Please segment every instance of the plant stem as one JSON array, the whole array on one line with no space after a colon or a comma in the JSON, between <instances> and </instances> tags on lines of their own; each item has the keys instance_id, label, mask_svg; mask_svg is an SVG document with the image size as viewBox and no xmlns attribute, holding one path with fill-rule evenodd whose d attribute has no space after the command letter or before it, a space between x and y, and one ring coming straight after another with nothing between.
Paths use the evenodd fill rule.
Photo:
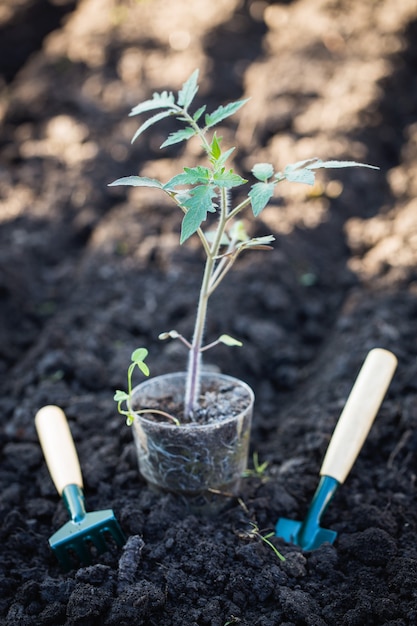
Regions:
<instances>
[{"instance_id":1,"label":"plant stem","mask_svg":"<svg viewBox=\"0 0 417 626\"><path fill-rule=\"evenodd\" d=\"M191 349L189 355L185 396L185 416L193 420L193 415L198 403L198 398L200 390L201 354L207 311L208 300L212 292L211 286L213 274L216 268L216 261L224 234L228 216L227 215L228 205L227 190L223 188L220 191L220 214L215 236L208 255L207 255L198 304L193 337Z\"/></svg>"},{"instance_id":2,"label":"plant stem","mask_svg":"<svg viewBox=\"0 0 417 626\"><path fill-rule=\"evenodd\" d=\"M250 203L248 199L244 201L229 214L228 207L228 191L223 186L220 190L220 213L216 231L212 245L209 247L207 240L202 232L198 232L206 254L206 261L199 298L192 342L189 356L184 404L185 417L193 421L199 398L201 382L201 356L204 334L207 312L208 301L211 295L233 263L234 259L227 264L223 258L218 258L219 252L224 236L228 221ZM196 132L202 142L202 147L210 159L211 153L211 147L205 136L206 129L201 128L185 109L182 113L185 119Z\"/></svg>"}]
</instances>

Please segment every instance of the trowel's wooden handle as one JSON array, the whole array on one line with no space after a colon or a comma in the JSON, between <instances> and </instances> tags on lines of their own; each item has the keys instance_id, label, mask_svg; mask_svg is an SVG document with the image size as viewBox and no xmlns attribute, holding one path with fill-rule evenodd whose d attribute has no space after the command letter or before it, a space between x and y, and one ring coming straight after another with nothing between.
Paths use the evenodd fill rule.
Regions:
<instances>
[{"instance_id":1,"label":"trowel's wooden handle","mask_svg":"<svg viewBox=\"0 0 417 626\"><path fill-rule=\"evenodd\" d=\"M352 467L364 443L385 395L397 365L397 360L394 354L384 349L373 349L368 354L358 375L335 429L320 470L320 474L333 477L340 483L344 482Z\"/></svg>"},{"instance_id":2,"label":"trowel's wooden handle","mask_svg":"<svg viewBox=\"0 0 417 626\"><path fill-rule=\"evenodd\" d=\"M61 495L64 488L70 484L75 484L82 488L83 486L81 471L77 454L65 414L58 406L52 405L48 405L40 409L35 416L35 425L48 468L52 479L59 494Z\"/></svg>"}]
</instances>

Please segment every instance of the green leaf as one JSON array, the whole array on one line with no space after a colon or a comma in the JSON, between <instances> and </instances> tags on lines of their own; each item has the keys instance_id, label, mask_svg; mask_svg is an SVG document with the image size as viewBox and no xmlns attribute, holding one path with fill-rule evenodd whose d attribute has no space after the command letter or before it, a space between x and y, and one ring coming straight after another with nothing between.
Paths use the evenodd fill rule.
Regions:
<instances>
[{"instance_id":1,"label":"green leaf","mask_svg":"<svg viewBox=\"0 0 417 626\"><path fill-rule=\"evenodd\" d=\"M160 147L161 149L171 145L173 145L189 139L196 134L195 130L191 128L188 128L171 133L166 140L162 143Z\"/></svg>"},{"instance_id":2,"label":"green leaf","mask_svg":"<svg viewBox=\"0 0 417 626\"><path fill-rule=\"evenodd\" d=\"M193 184L190 180L191 177L186 173L182 173L175 176L166 183L164 185L164 190L171 190L176 187L178 186L187 185Z\"/></svg>"},{"instance_id":3,"label":"green leaf","mask_svg":"<svg viewBox=\"0 0 417 626\"><path fill-rule=\"evenodd\" d=\"M148 354L148 350L144 348L138 348L132 353L131 357L132 365L129 367L137 366L142 372L145 376L149 376L150 371L147 365L144 361Z\"/></svg>"},{"instance_id":4,"label":"green leaf","mask_svg":"<svg viewBox=\"0 0 417 626\"><path fill-rule=\"evenodd\" d=\"M212 141L210 148L211 154L214 160L217 161L221 155L221 149L219 140L217 138L216 133L214 133Z\"/></svg>"},{"instance_id":5,"label":"green leaf","mask_svg":"<svg viewBox=\"0 0 417 626\"><path fill-rule=\"evenodd\" d=\"M129 114L129 116L133 116L138 115L142 113L161 108L175 108L175 102L174 95L170 92L165 91L161 93L154 93L152 99L143 102L133 108Z\"/></svg>"},{"instance_id":6,"label":"green leaf","mask_svg":"<svg viewBox=\"0 0 417 626\"><path fill-rule=\"evenodd\" d=\"M190 197L184 201L183 205L187 208L187 212L183 220L182 224L180 242L181 244L197 231L201 224L206 218L208 212L215 212L215 206L213 202L215 195L214 191L210 186L204 185L200 185L190 190Z\"/></svg>"},{"instance_id":7,"label":"green leaf","mask_svg":"<svg viewBox=\"0 0 417 626\"><path fill-rule=\"evenodd\" d=\"M237 174L233 172L233 170L228 171L224 171L214 174L213 178L213 182L219 187L226 188L231 188L239 186L247 182L248 181Z\"/></svg>"},{"instance_id":8,"label":"green leaf","mask_svg":"<svg viewBox=\"0 0 417 626\"><path fill-rule=\"evenodd\" d=\"M291 164L287 165L286 169L296 170L297 169L305 168L307 165L316 163L317 162L321 160L316 157L312 157L314 158L310 158Z\"/></svg>"},{"instance_id":9,"label":"green leaf","mask_svg":"<svg viewBox=\"0 0 417 626\"><path fill-rule=\"evenodd\" d=\"M315 181L315 173L311 170L324 169L354 167L364 167L372 169L380 169L377 167L353 161L336 161L338 160L323 161L316 157L288 165L285 169L283 175L289 182L295 182L313 185Z\"/></svg>"},{"instance_id":10,"label":"green leaf","mask_svg":"<svg viewBox=\"0 0 417 626\"><path fill-rule=\"evenodd\" d=\"M315 157L309 159L303 160L286 166L282 175L286 179L290 182L304 183L305 184L313 185L315 181L315 174L310 171L310 167L314 167L315 164L320 160ZM282 174L280 173L278 174L277 178Z\"/></svg>"},{"instance_id":11,"label":"green leaf","mask_svg":"<svg viewBox=\"0 0 417 626\"><path fill-rule=\"evenodd\" d=\"M208 184L210 181L212 175L211 170L205 167L201 166L197 166L193 168L184 168L184 172L175 176L166 183L163 187L164 190L169 190L175 187L185 185Z\"/></svg>"},{"instance_id":12,"label":"green leaf","mask_svg":"<svg viewBox=\"0 0 417 626\"><path fill-rule=\"evenodd\" d=\"M168 110L157 114L153 116L147 120L141 125L132 138L131 143L135 141L140 134L141 134L148 128L152 125L165 118L170 116L172 114L172 110Z\"/></svg>"},{"instance_id":13,"label":"green leaf","mask_svg":"<svg viewBox=\"0 0 417 626\"><path fill-rule=\"evenodd\" d=\"M134 350L131 356L131 361L135 363L142 361L148 356L148 350L145 348L136 348L138 349Z\"/></svg>"},{"instance_id":14,"label":"green leaf","mask_svg":"<svg viewBox=\"0 0 417 626\"><path fill-rule=\"evenodd\" d=\"M243 344L239 341L232 337L226 334L222 334L219 338L218 341L226 345L231 347L234 346L241 347Z\"/></svg>"},{"instance_id":15,"label":"green leaf","mask_svg":"<svg viewBox=\"0 0 417 626\"><path fill-rule=\"evenodd\" d=\"M265 182L274 175L274 171L273 166L268 163L256 163L252 169L253 174L259 181Z\"/></svg>"},{"instance_id":16,"label":"green leaf","mask_svg":"<svg viewBox=\"0 0 417 626\"><path fill-rule=\"evenodd\" d=\"M161 182L155 179L150 178L146 177L132 176L123 177L112 182L107 186L118 186L122 185L126 186L143 187L150 187L162 189L164 188Z\"/></svg>"},{"instance_id":17,"label":"green leaf","mask_svg":"<svg viewBox=\"0 0 417 626\"><path fill-rule=\"evenodd\" d=\"M249 100L247 99L239 101L233 102L225 106L221 105L213 112L205 116L205 123L207 129L215 125L234 114L236 112Z\"/></svg>"},{"instance_id":18,"label":"green leaf","mask_svg":"<svg viewBox=\"0 0 417 626\"><path fill-rule=\"evenodd\" d=\"M292 169L291 166L287 166L284 171L284 175L286 179L290 182L305 183L303 184L314 185L315 179L315 173L310 170L306 168L300 169Z\"/></svg>"},{"instance_id":19,"label":"green leaf","mask_svg":"<svg viewBox=\"0 0 417 626\"><path fill-rule=\"evenodd\" d=\"M149 376L150 372L149 368L146 363L142 362L143 361L138 361L136 364L145 376Z\"/></svg>"},{"instance_id":20,"label":"green leaf","mask_svg":"<svg viewBox=\"0 0 417 626\"><path fill-rule=\"evenodd\" d=\"M198 90L198 85L197 83L198 79L199 71L197 68L189 78L183 85L181 89L178 94L178 98L177 102L179 106L186 110L190 105L196 94Z\"/></svg>"},{"instance_id":21,"label":"green leaf","mask_svg":"<svg viewBox=\"0 0 417 626\"><path fill-rule=\"evenodd\" d=\"M353 161L339 161L337 160L323 161L320 159L316 159L314 162L306 166L308 169L312 169L327 168L332 169L352 167L363 167L371 169L379 170L380 168L376 166L371 165Z\"/></svg>"},{"instance_id":22,"label":"green leaf","mask_svg":"<svg viewBox=\"0 0 417 626\"><path fill-rule=\"evenodd\" d=\"M195 112L193 116L193 120L196 122L200 119L201 115L205 112L206 108L206 105L203 105Z\"/></svg>"},{"instance_id":23,"label":"green leaf","mask_svg":"<svg viewBox=\"0 0 417 626\"><path fill-rule=\"evenodd\" d=\"M208 167L201 166L197 166L193 168L184 167L184 171L189 177L194 179L192 184L202 183L206 183L210 180L211 176L211 172Z\"/></svg>"},{"instance_id":24,"label":"green leaf","mask_svg":"<svg viewBox=\"0 0 417 626\"><path fill-rule=\"evenodd\" d=\"M216 162L216 167L219 168L224 167L225 164L230 155L234 152L235 148L233 147L228 150L220 155Z\"/></svg>"},{"instance_id":25,"label":"green leaf","mask_svg":"<svg viewBox=\"0 0 417 626\"><path fill-rule=\"evenodd\" d=\"M128 400L129 398L129 394L124 391L120 390L117 390L114 395L114 401L118 402L122 402Z\"/></svg>"},{"instance_id":26,"label":"green leaf","mask_svg":"<svg viewBox=\"0 0 417 626\"><path fill-rule=\"evenodd\" d=\"M202 206L197 206L193 211L189 210L185 216L182 222L180 241L181 245L183 243L192 235L197 231L203 221L206 219L207 213Z\"/></svg>"},{"instance_id":27,"label":"green leaf","mask_svg":"<svg viewBox=\"0 0 417 626\"><path fill-rule=\"evenodd\" d=\"M249 194L250 200L251 198L252 209L255 217L257 217L266 206L273 195L274 191L274 183L259 182L254 184L251 188Z\"/></svg>"}]
</instances>

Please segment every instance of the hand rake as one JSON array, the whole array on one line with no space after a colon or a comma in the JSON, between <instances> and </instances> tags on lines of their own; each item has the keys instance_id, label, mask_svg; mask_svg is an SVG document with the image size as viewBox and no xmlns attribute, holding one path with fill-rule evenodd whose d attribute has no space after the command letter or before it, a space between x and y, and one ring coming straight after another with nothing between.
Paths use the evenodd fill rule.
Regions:
<instances>
[{"instance_id":1,"label":"hand rake","mask_svg":"<svg viewBox=\"0 0 417 626\"><path fill-rule=\"evenodd\" d=\"M314 550L325 542L333 543L337 535L336 531L320 528L320 520L326 509L338 486L344 482L352 467L363 445L387 390L397 365L397 359L391 352L381 349L373 349L368 354L355 382L335 429L320 470L321 477L304 522L283 518L279 519L276 528L276 535L291 543L301 546L305 550Z\"/></svg>"},{"instance_id":2,"label":"hand rake","mask_svg":"<svg viewBox=\"0 0 417 626\"><path fill-rule=\"evenodd\" d=\"M68 522L49 538L49 543L62 567L67 570L80 564L90 564L94 553L101 553L107 550L112 539L119 547L125 543L125 538L112 510L108 510L86 513L84 502L83 483L78 457L65 414L58 406L48 405L40 409L35 416L35 425L48 468L52 479L58 492L62 497L72 520Z\"/></svg>"}]
</instances>

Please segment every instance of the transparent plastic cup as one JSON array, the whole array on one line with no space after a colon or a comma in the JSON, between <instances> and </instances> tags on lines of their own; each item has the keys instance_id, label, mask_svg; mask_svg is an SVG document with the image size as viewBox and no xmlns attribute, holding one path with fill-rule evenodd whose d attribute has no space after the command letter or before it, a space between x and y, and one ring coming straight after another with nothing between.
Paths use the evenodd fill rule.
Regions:
<instances>
[{"instance_id":1,"label":"transparent plastic cup","mask_svg":"<svg viewBox=\"0 0 417 626\"><path fill-rule=\"evenodd\" d=\"M167 403L183 403L186 373L175 373L160 376L145 381L133 389L129 407L134 416L133 431L140 472L151 487L180 495L192 510L206 512L219 510L230 498L238 493L241 477L247 466L250 432L254 400L254 393L247 384L233 377L215 373L203 373L201 380L201 393L213 401L213 406L207 408L207 423L186 423L179 426L155 415L154 419L148 414L139 414L134 411L144 408L160 408L166 411ZM221 418L214 419L220 407Z\"/></svg>"}]
</instances>

